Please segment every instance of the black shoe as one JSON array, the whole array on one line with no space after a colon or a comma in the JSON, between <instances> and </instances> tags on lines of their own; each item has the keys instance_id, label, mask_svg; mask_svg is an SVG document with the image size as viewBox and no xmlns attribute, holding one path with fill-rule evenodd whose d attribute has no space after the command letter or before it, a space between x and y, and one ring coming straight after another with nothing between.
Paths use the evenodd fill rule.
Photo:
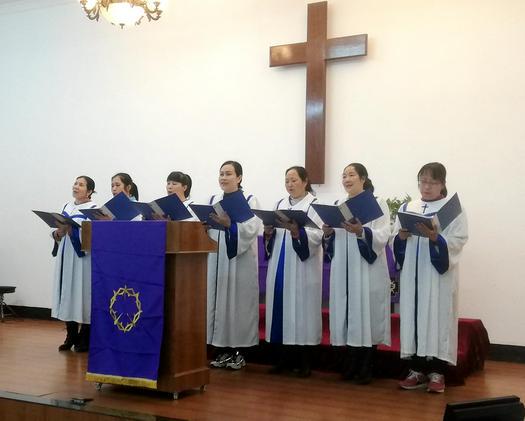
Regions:
<instances>
[{"instance_id":1,"label":"black shoe","mask_svg":"<svg viewBox=\"0 0 525 421\"><path fill-rule=\"evenodd\" d=\"M360 359L361 367L358 372L355 378L355 383L359 385L367 385L372 381L373 377L373 360L375 348L373 347L360 348Z\"/></svg>"},{"instance_id":2,"label":"black shoe","mask_svg":"<svg viewBox=\"0 0 525 421\"><path fill-rule=\"evenodd\" d=\"M279 357L277 364L270 368L268 371L269 374L281 374L287 370L287 365L285 356L284 351L283 351Z\"/></svg>"},{"instance_id":3,"label":"black shoe","mask_svg":"<svg viewBox=\"0 0 525 421\"><path fill-rule=\"evenodd\" d=\"M303 367L297 371L297 377L302 378L307 378L311 376L311 371L310 367Z\"/></svg>"},{"instance_id":4,"label":"black shoe","mask_svg":"<svg viewBox=\"0 0 525 421\"><path fill-rule=\"evenodd\" d=\"M58 347L58 351L69 351L74 346L74 342L70 341L66 338L65 342Z\"/></svg>"},{"instance_id":5,"label":"black shoe","mask_svg":"<svg viewBox=\"0 0 525 421\"><path fill-rule=\"evenodd\" d=\"M75 352L80 353L84 352L88 352L89 348L89 345L83 344L77 344L79 345L74 345L73 350Z\"/></svg>"},{"instance_id":6,"label":"black shoe","mask_svg":"<svg viewBox=\"0 0 525 421\"><path fill-rule=\"evenodd\" d=\"M310 377L311 373L311 356L312 346L299 346L298 349L300 357L300 367L296 375L301 378L305 378Z\"/></svg>"},{"instance_id":7,"label":"black shoe","mask_svg":"<svg viewBox=\"0 0 525 421\"><path fill-rule=\"evenodd\" d=\"M278 374L282 374L284 371L285 370L283 365L279 364L276 365L272 367L268 370L268 374L273 374L277 375Z\"/></svg>"},{"instance_id":8,"label":"black shoe","mask_svg":"<svg viewBox=\"0 0 525 421\"><path fill-rule=\"evenodd\" d=\"M65 342L58 347L58 351L70 351L74 344L73 343L66 340Z\"/></svg>"},{"instance_id":9,"label":"black shoe","mask_svg":"<svg viewBox=\"0 0 525 421\"><path fill-rule=\"evenodd\" d=\"M78 337L78 341L74 346L73 350L76 352L87 352L89 349L90 329L90 325L86 324L82 324L79 333Z\"/></svg>"},{"instance_id":10,"label":"black shoe","mask_svg":"<svg viewBox=\"0 0 525 421\"><path fill-rule=\"evenodd\" d=\"M367 385L372 382L373 376L371 369L367 369L369 370L361 370L355 378L354 383L360 385Z\"/></svg>"},{"instance_id":11,"label":"black shoe","mask_svg":"<svg viewBox=\"0 0 525 421\"><path fill-rule=\"evenodd\" d=\"M354 379L358 372L358 348L350 346L349 345L342 374L342 379L349 381Z\"/></svg>"},{"instance_id":12,"label":"black shoe","mask_svg":"<svg viewBox=\"0 0 525 421\"><path fill-rule=\"evenodd\" d=\"M293 347L287 345L277 344L272 344L273 349L274 353L274 362L276 359L276 364L268 370L268 374L275 374L273 375L281 374L288 370L289 368L290 353Z\"/></svg>"},{"instance_id":13,"label":"black shoe","mask_svg":"<svg viewBox=\"0 0 525 421\"><path fill-rule=\"evenodd\" d=\"M78 323L74 322L66 322L66 330L67 334L64 343L58 347L58 351L68 351L77 343L79 335L78 330Z\"/></svg>"}]
</instances>

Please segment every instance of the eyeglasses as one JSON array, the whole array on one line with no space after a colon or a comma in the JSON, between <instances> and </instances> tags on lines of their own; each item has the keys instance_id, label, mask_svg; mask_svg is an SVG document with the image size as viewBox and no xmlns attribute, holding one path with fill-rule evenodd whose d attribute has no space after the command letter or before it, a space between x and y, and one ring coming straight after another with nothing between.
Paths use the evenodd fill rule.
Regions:
<instances>
[{"instance_id":1,"label":"eyeglasses","mask_svg":"<svg viewBox=\"0 0 525 421\"><path fill-rule=\"evenodd\" d=\"M418 180L418 184L421 185L426 185L432 187L433 187L443 184L439 181L435 181L423 180Z\"/></svg>"}]
</instances>

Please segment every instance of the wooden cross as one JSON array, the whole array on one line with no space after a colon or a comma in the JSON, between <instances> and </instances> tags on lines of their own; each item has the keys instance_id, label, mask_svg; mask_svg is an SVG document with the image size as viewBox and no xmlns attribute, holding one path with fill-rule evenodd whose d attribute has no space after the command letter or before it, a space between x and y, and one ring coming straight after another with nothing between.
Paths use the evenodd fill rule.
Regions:
<instances>
[{"instance_id":1,"label":"wooden cross","mask_svg":"<svg viewBox=\"0 0 525 421\"><path fill-rule=\"evenodd\" d=\"M325 116L326 94L326 60L333 60L367 55L367 34L363 34L330 39L327 39L327 1L321 2L308 4L307 33L307 42L275 46L270 47L270 67L298 64L306 64L307 69L306 86L306 127L305 134L306 140L305 163L311 182L315 184L324 184L325 152Z\"/></svg>"}]
</instances>

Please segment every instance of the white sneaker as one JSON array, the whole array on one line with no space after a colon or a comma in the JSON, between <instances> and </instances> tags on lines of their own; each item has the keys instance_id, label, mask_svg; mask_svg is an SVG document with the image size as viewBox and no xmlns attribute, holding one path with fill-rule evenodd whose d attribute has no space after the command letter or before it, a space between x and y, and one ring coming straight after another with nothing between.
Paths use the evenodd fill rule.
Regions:
<instances>
[{"instance_id":1,"label":"white sneaker","mask_svg":"<svg viewBox=\"0 0 525 421\"><path fill-rule=\"evenodd\" d=\"M223 368L227 366L229 362L233 359L232 355L228 353L224 353L219 355L216 359L210 362L210 366L213 368Z\"/></svg>"},{"instance_id":2,"label":"white sneaker","mask_svg":"<svg viewBox=\"0 0 525 421\"><path fill-rule=\"evenodd\" d=\"M227 368L235 370L239 370L246 366L246 362L243 356L238 352L237 352L231 357L230 361L227 364Z\"/></svg>"}]
</instances>

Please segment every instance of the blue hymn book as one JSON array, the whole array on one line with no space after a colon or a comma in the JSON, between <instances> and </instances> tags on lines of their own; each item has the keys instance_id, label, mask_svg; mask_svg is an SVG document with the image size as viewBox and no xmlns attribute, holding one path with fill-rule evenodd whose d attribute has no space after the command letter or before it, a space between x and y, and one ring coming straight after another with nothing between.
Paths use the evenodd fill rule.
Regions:
<instances>
[{"instance_id":1,"label":"blue hymn book","mask_svg":"<svg viewBox=\"0 0 525 421\"><path fill-rule=\"evenodd\" d=\"M223 230L226 228L222 225L217 223L212 219L211 220L210 214L217 214L213 206L211 205L193 204L189 205L194 212L198 219L204 223L210 226L209 227L213 229Z\"/></svg>"},{"instance_id":2,"label":"blue hymn book","mask_svg":"<svg viewBox=\"0 0 525 421\"><path fill-rule=\"evenodd\" d=\"M64 225L69 225L79 227L81 226L72 219L61 214L56 212L49 212L32 210L35 214L41 218L49 227L54 228L59 228L57 223Z\"/></svg>"},{"instance_id":3,"label":"blue hymn book","mask_svg":"<svg viewBox=\"0 0 525 421\"><path fill-rule=\"evenodd\" d=\"M428 228L433 229L433 222L437 227L440 233L450 225L462 211L461 204L457 193L455 193L441 208L437 213L426 216L423 214L405 211L398 211L398 217L402 227L414 235L421 236L421 235L414 225L417 223L421 223L427 226Z\"/></svg>"},{"instance_id":4,"label":"blue hymn book","mask_svg":"<svg viewBox=\"0 0 525 421\"><path fill-rule=\"evenodd\" d=\"M301 227L306 227L318 229L320 228L303 210L289 210L285 209L277 210L262 210L254 209L253 211L258 218L260 218L265 226L273 226L279 228L284 228L281 222L290 222L293 220Z\"/></svg>"},{"instance_id":5,"label":"blue hymn book","mask_svg":"<svg viewBox=\"0 0 525 421\"><path fill-rule=\"evenodd\" d=\"M193 217L186 207L177 195L173 194L160 198L148 203L138 202L133 202L134 205L145 220L150 220L155 219L154 215L156 214L162 217L169 217L171 220L176 221L184 220Z\"/></svg>"},{"instance_id":6,"label":"blue hymn book","mask_svg":"<svg viewBox=\"0 0 525 421\"><path fill-rule=\"evenodd\" d=\"M457 193L455 193L442 207L437 213L437 217L440 229L443 230L447 228L455 219L462 211L461 204Z\"/></svg>"},{"instance_id":7,"label":"blue hymn book","mask_svg":"<svg viewBox=\"0 0 525 421\"><path fill-rule=\"evenodd\" d=\"M207 223L211 228L224 230L224 226L218 224L210 218L209 214L216 214L218 215L227 214L230 218L232 222L241 223L246 221L254 216L254 214L241 190L227 196L217 203L210 205L189 204L191 208L195 213L200 221Z\"/></svg>"},{"instance_id":8,"label":"blue hymn book","mask_svg":"<svg viewBox=\"0 0 525 421\"><path fill-rule=\"evenodd\" d=\"M134 203L122 192L115 196L100 208L96 209L83 209L79 211L87 216L91 220L96 220L101 218L101 216L108 218L108 217L112 220L118 220L129 221L139 215L140 213L134 205Z\"/></svg>"},{"instance_id":9,"label":"blue hymn book","mask_svg":"<svg viewBox=\"0 0 525 421\"><path fill-rule=\"evenodd\" d=\"M423 236L416 228L416 224L420 223L426 226L430 229L433 229L433 222L435 221L435 217L433 215L425 216L422 214L412 212L402 211L398 211L397 215L399 219L402 228L408 230L412 234L416 236Z\"/></svg>"},{"instance_id":10,"label":"blue hymn book","mask_svg":"<svg viewBox=\"0 0 525 421\"><path fill-rule=\"evenodd\" d=\"M349 221L355 218L363 225L376 219L384 215L372 191L366 190L356 196L349 199L339 205L334 205L312 204L312 206L326 225L332 227L339 228L344 221Z\"/></svg>"}]
</instances>

